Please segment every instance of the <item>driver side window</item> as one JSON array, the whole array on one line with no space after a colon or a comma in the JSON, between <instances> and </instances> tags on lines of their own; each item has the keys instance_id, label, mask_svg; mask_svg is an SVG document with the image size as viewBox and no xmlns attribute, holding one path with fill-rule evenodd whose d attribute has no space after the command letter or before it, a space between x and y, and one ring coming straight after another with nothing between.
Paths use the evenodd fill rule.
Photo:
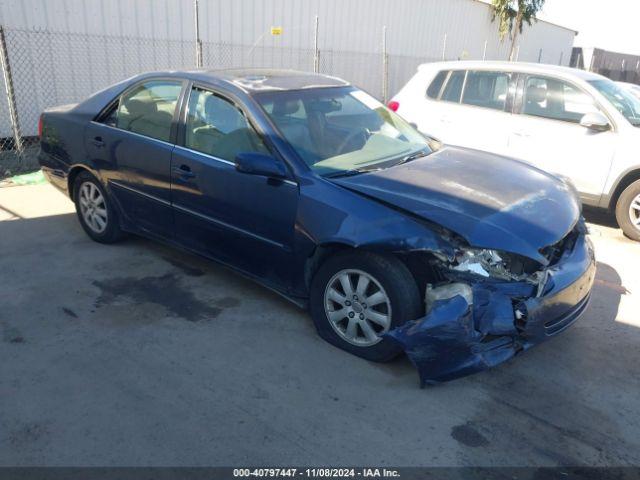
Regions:
<instances>
[{"instance_id":1,"label":"driver side window","mask_svg":"<svg viewBox=\"0 0 640 480\"><path fill-rule=\"evenodd\" d=\"M244 114L233 103L210 91L194 87L190 96L186 124L185 147L222 159L233 162L238 153L257 153L268 154L269 152L263 141L250 124Z\"/></svg>"},{"instance_id":2,"label":"driver side window","mask_svg":"<svg viewBox=\"0 0 640 480\"><path fill-rule=\"evenodd\" d=\"M524 114L573 123L579 123L585 114L600 111L592 97L568 83L555 79L531 76L526 80L522 113Z\"/></svg>"}]
</instances>

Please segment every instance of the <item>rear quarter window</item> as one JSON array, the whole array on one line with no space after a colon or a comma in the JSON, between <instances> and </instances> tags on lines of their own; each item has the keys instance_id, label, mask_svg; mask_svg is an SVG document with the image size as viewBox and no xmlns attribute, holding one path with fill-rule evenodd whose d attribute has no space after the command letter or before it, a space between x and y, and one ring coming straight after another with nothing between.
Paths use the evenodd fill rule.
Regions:
<instances>
[{"instance_id":1,"label":"rear quarter window","mask_svg":"<svg viewBox=\"0 0 640 480\"><path fill-rule=\"evenodd\" d=\"M465 71L452 71L449 77L441 98L441 100L451 102L459 103L465 78Z\"/></svg>"},{"instance_id":2,"label":"rear quarter window","mask_svg":"<svg viewBox=\"0 0 640 480\"><path fill-rule=\"evenodd\" d=\"M433 99L437 99L439 95L443 85L449 72L447 71L440 71L435 77L430 84L427 89L426 93L428 97Z\"/></svg>"}]
</instances>

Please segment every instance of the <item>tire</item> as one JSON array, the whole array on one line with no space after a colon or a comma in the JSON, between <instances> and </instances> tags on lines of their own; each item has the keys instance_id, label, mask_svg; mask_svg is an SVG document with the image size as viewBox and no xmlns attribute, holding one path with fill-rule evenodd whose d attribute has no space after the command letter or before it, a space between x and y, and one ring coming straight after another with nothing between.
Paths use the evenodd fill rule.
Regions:
<instances>
[{"instance_id":1,"label":"tire","mask_svg":"<svg viewBox=\"0 0 640 480\"><path fill-rule=\"evenodd\" d=\"M367 252L344 252L331 257L320 266L311 283L309 309L319 335L325 340L335 346L370 361L383 362L389 361L402 352L401 347L391 339L378 337L379 334L399 326L410 320L418 319L423 314L423 305L417 284L407 267L392 255L380 255ZM343 287L344 274L348 276L350 283L352 300L348 300L347 293ZM359 288L360 277L369 278L368 287L364 289L364 296ZM385 317L387 326L378 323ZM367 325L374 330L375 337L371 337L371 332ZM370 299L371 305L366 305L366 300ZM353 295L359 295L358 299L353 299ZM356 327L350 327L355 321ZM333 300L337 297L341 302ZM379 302L385 296L385 301ZM332 315L334 322L329 319ZM370 318L378 319L373 322ZM370 340L377 337L377 341Z\"/></svg>"},{"instance_id":2,"label":"tire","mask_svg":"<svg viewBox=\"0 0 640 480\"><path fill-rule=\"evenodd\" d=\"M116 242L124 237L124 235L120 228L118 215L116 209L100 183L95 177L88 172L82 172L75 178L73 189L73 196L78 218L82 227L90 238L97 242L108 244ZM91 197L89 207L85 207L87 197ZM93 215L86 213L86 208L92 209ZM92 216L95 220L90 220Z\"/></svg>"},{"instance_id":3,"label":"tire","mask_svg":"<svg viewBox=\"0 0 640 480\"><path fill-rule=\"evenodd\" d=\"M636 241L640 241L640 180L637 180L628 186L622 193L618 199L615 212L617 221L624 234L631 239Z\"/></svg>"}]
</instances>

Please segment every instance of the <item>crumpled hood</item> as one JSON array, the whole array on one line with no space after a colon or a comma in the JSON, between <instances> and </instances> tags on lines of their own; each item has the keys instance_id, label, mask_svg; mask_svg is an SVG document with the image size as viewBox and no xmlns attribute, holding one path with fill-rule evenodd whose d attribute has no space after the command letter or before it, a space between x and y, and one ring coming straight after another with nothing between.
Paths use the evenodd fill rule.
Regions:
<instances>
[{"instance_id":1,"label":"crumpled hood","mask_svg":"<svg viewBox=\"0 0 640 480\"><path fill-rule=\"evenodd\" d=\"M474 247L504 250L523 255L546 264L546 260L538 250L560 241L575 225L580 216L580 204L571 188L564 182L549 174L515 160L479 151L454 147L445 147L429 156L376 172L334 179L335 183L438 224L462 236Z\"/></svg>"}]
</instances>

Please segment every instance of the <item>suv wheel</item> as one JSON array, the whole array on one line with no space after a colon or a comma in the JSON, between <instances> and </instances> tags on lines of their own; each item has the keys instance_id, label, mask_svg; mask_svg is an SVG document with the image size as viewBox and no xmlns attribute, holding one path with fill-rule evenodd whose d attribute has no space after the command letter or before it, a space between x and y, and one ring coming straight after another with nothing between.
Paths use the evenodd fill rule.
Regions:
<instances>
[{"instance_id":1,"label":"suv wheel","mask_svg":"<svg viewBox=\"0 0 640 480\"><path fill-rule=\"evenodd\" d=\"M626 236L636 241L640 241L640 180L637 180L626 188L619 197L616 207L616 220Z\"/></svg>"},{"instance_id":2,"label":"suv wheel","mask_svg":"<svg viewBox=\"0 0 640 480\"><path fill-rule=\"evenodd\" d=\"M422 302L416 282L406 266L394 257L379 255L367 252L350 252L336 255L325 262L319 269L312 281L310 296L310 312L319 335L328 342L351 353L369 360L382 362L391 360L403 350L392 340L379 337L384 333L408 321L418 318L422 312Z\"/></svg>"},{"instance_id":3,"label":"suv wheel","mask_svg":"<svg viewBox=\"0 0 640 480\"><path fill-rule=\"evenodd\" d=\"M74 184L74 193L73 197L75 201L76 210L80 223L87 234L94 240L101 243L113 243L121 239L123 235L118 223L117 213L113 205L99 181L92 175L87 172L82 172L76 178Z\"/></svg>"}]
</instances>

